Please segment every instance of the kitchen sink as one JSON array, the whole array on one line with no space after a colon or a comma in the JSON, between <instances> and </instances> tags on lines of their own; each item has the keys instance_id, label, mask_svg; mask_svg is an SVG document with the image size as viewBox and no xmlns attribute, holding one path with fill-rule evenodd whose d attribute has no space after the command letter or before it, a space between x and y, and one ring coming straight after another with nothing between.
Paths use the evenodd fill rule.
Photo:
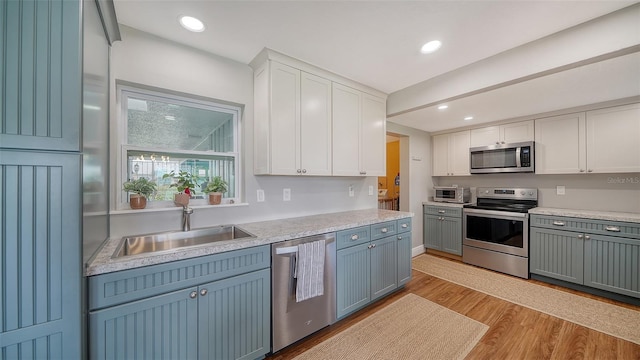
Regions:
<instances>
[{"instance_id":1,"label":"kitchen sink","mask_svg":"<svg viewBox=\"0 0 640 360\"><path fill-rule=\"evenodd\" d=\"M146 253L152 253L186 247L208 244L221 241L248 238L255 238L254 235L234 225L225 225L208 228L200 229L189 231L177 231L153 234L123 237L120 244L112 257L115 258Z\"/></svg>"}]
</instances>

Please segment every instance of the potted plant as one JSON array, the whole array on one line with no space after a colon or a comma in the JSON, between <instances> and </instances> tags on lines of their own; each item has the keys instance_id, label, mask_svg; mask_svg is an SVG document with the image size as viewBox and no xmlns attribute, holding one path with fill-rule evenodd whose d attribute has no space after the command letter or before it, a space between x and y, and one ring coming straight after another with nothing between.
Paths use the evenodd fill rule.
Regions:
<instances>
[{"instance_id":1,"label":"potted plant","mask_svg":"<svg viewBox=\"0 0 640 360\"><path fill-rule=\"evenodd\" d=\"M123 184L123 190L129 192L129 201L131 209L143 209L146 207L147 199L150 195L156 191L156 183L145 178L142 177L135 180L130 180L124 183Z\"/></svg>"},{"instance_id":2,"label":"potted plant","mask_svg":"<svg viewBox=\"0 0 640 360\"><path fill-rule=\"evenodd\" d=\"M227 186L228 186L227 182L223 180L220 176L215 176L209 181L203 191L209 195L209 204L216 205L221 203L222 196L227 190Z\"/></svg>"},{"instance_id":3,"label":"potted plant","mask_svg":"<svg viewBox=\"0 0 640 360\"><path fill-rule=\"evenodd\" d=\"M170 187L176 187L179 193L174 196L174 202L182 206L187 206L192 195L193 190L198 185L197 183L198 179L197 175L192 174L186 171L179 171L177 175L173 170L169 173L163 175L163 179L171 177L176 179L177 181L171 184Z\"/></svg>"}]
</instances>

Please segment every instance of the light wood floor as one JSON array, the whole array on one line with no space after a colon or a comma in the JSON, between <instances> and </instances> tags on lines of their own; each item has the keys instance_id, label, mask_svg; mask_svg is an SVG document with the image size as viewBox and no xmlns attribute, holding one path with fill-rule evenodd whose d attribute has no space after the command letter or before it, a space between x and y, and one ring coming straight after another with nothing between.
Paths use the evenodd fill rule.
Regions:
<instances>
[{"instance_id":1,"label":"light wood floor","mask_svg":"<svg viewBox=\"0 0 640 360\"><path fill-rule=\"evenodd\" d=\"M269 360L290 359L347 328L408 293L413 293L485 324L491 327L468 356L467 359L604 359L640 360L640 346L543 313L532 310L441 279L413 270L413 278L403 289L348 317L268 357ZM639 307L532 280L527 280L535 283L640 311Z\"/></svg>"}]
</instances>

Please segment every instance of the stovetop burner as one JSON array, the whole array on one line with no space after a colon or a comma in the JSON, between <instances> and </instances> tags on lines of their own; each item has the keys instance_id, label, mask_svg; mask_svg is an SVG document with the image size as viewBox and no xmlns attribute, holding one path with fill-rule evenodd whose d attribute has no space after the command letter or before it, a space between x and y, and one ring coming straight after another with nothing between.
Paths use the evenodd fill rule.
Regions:
<instances>
[{"instance_id":1,"label":"stovetop burner","mask_svg":"<svg viewBox=\"0 0 640 360\"><path fill-rule=\"evenodd\" d=\"M531 209L537 207L537 189L523 188L477 188L477 203L463 206L466 208L500 211L526 213Z\"/></svg>"}]
</instances>

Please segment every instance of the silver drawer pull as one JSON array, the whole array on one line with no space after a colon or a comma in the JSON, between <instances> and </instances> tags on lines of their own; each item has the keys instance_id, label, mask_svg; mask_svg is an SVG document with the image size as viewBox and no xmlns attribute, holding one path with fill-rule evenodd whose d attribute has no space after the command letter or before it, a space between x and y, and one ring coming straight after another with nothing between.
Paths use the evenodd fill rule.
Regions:
<instances>
[{"instance_id":1,"label":"silver drawer pull","mask_svg":"<svg viewBox=\"0 0 640 360\"><path fill-rule=\"evenodd\" d=\"M400 226L403 228L407 228L408 226L409 225L405 223Z\"/></svg>"},{"instance_id":2,"label":"silver drawer pull","mask_svg":"<svg viewBox=\"0 0 640 360\"><path fill-rule=\"evenodd\" d=\"M397 239L398 240L402 240L402 236L398 236Z\"/></svg>"},{"instance_id":3,"label":"silver drawer pull","mask_svg":"<svg viewBox=\"0 0 640 360\"><path fill-rule=\"evenodd\" d=\"M607 231L616 232L620 232L620 228L616 226L606 226L605 229Z\"/></svg>"},{"instance_id":4,"label":"silver drawer pull","mask_svg":"<svg viewBox=\"0 0 640 360\"><path fill-rule=\"evenodd\" d=\"M578 236L577 234L578 239L583 239L583 234L579 234Z\"/></svg>"},{"instance_id":5,"label":"silver drawer pull","mask_svg":"<svg viewBox=\"0 0 640 360\"><path fill-rule=\"evenodd\" d=\"M553 225L558 226L565 226L565 222L561 221L553 221Z\"/></svg>"},{"instance_id":6,"label":"silver drawer pull","mask_svg":"<svg viewBox=\"0 0 640 360\"><path fill-rule=\"evenodd\" d=\"M589 235L585 235L584 238L586 240L590 240L590 236Z\"/></svg>"},{"instance_id":7,"label":"silver drawer pull","mask_svg":"<svg viewBox=\"0 0 640 360\"><path fill-rule=\"evenodd\" d=\"M389 230L385 227L386 228L382 228L381 231L383 233L387 233L388 231Z\"/></svg>"},{"instance_id":8,"label":"silver drawer pull","mask_svg":"<svg viewBox=\"0 0 640 360\"><path fill-rule=\"evenodd\" d=\"M208 292L208 290L206 289L201 289L200 291L200 295L203 296L205 296Z\"/></svg>"},{"instance_id":9,"label":"silver drawer pull","mask_svg":"<svg viewBox=\"0 0 640 360\"><path fill-rule=\"evenodd\" d=\"M359 236L357 234L354 234L351 236L351 240L354 241L359 239Z\"/></svg>"},{"instance_id":10,"label":"silver drawer pull","mask_svg":"<svg viewBox=\"0 0 640 360\"><path fill-rule=\"evenodd\" d=\"M438 213L443 214L447 211L444 210L438 210Z\"/></svg>"},{"instance_id":11,"label":"silver drawer pull","mask_svg":"<svg viewBox=\"0 0 640 360\"><path fill-rule=\"evenodd\" d=\"M192 291L189 295L189 297L193 299L197 297L197 293L196 291Z\"/></svg>"}]
</instances>

